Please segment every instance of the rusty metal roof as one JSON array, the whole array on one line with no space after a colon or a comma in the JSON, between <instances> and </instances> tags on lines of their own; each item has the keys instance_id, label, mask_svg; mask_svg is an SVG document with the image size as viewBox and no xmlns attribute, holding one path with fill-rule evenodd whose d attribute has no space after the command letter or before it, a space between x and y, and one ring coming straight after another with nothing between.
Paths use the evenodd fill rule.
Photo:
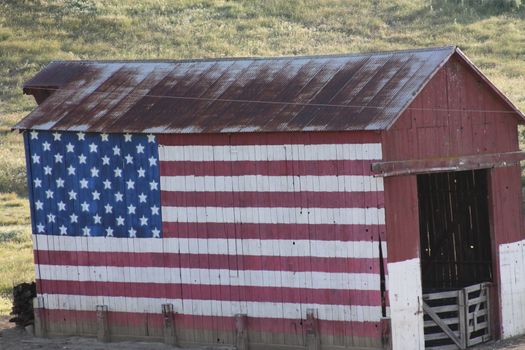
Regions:
<instances>
[{"instance_id":1,"label":"rusty metal roof","mask_svg":"<svg viewBox=\"0 0 525 350\"><path fill-rule=\"evenodd\" d=\"M380 130L388 128L410 103L435 73L458 49L453 46L438 48L405 51L333 56L263 58L245 58L175 61L60 61L52 62L24 85L24 92L35 95L41 104L17 125L18 129L62 130L96 132L212 133L219 132L327 131L356 130Z\"/></svg>"}]
</instances>

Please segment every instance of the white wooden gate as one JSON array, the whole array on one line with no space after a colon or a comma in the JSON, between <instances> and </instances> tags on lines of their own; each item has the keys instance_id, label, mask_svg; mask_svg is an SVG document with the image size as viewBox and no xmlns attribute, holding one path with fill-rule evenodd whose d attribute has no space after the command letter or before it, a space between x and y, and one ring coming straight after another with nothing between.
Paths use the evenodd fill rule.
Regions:
<instances>
[{"instance_id":1,"label":"white wooden gate","mask_svg":"<svg viewBox=\"0 0 525 350\"><path fill-rule=\"evenodd\" d=\"M456 290L424 294L423 299L424 322L425 336L425 347L428 349L465 349L468 347L488 341L491 337L490 320L490 283L481 283Z\"/></svg>"}]
</instances>

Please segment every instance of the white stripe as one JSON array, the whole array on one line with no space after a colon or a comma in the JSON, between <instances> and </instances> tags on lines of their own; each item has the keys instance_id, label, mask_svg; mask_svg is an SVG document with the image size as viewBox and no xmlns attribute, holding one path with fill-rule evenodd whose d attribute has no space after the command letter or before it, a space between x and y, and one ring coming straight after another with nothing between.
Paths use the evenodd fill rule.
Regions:
<instances>
[{"instance_id":1,"label":"white stripe","mask_svg":"<svg viewBox=\"0 0 525 350\"><path fill-rule=\"evenodd\" d=\"M357 175L339 176L276 176L254 175L230 176L161 176L161 191L203 192L309 192L360 192L383 191L383 177L378 177Z\"/></svg>"},{"instance_id":2,"label":"white stripe","mask_svg":"<svg viewBox=\"0 0 525 350\"><path fill-rule=\"evenodd\" d=\"M378 322L381 317L381 307L377 306L310 304L235 301L178 299L142 298L118 297L110 297L104 296L103 300L108 306L108 310L114 312L132 312L161 314L161 304L170 303L174 305L175 313L204 316L218 316L217 312L212 310L221 310L221 316L232 316L239 313L246 314L250 317L271 318L306 319L306 309L313 308L318 309L318 318L324 320L370 322ZM92 296L44 294L47 309L58 309L88 311L95 311L102 297ZM136 310L131 310L125 306L132 302L136 304ZM343 312L334 312L335 309Z\"/></svg>"},{"instance_id":3,"label":"white stripe","mask_svg":"<svg viewBox=\"0 0 525 350\"><path fill-rule=\"evenodd\" d=\"M290 155L293 155L293 160L306 160L310 161L329 160L378 160L382 158L381 143L367 143L365 144L322 144L314 145L294 144L272 145L231 145L209 146L198 146L194 145L184 146L171 146L159 145L159 149L164 151L158 153L161 161L269 161L290 160ZM300 150L304 148L304 153Z\"/></svg>"},{"instance_id":4,"label":"white stripe","mask_svg":"<svg viewBox=\"0 0 525 350\"><path fill-rule=\"evenodd\" d=\"M287 224L341 224L370 225L385 224L384 208L291 208L287 207L283 208L275 207L271 208L263 207L180 207L162 206L162 222L171 222L204 223L208 222L221 223L247 223L264 224L268 223Z\"/></svg>"},{"instance_id":5,"label":"white stripe","mask_svg":"<svg viewBox=\"0 0 525 350\"><path fill-rule=\"evenodd\" d=\"M132 252L129 248L135 242L133 253L163 253L236 255L236 250L243 251L242 255L265 256L303 256L345 258L378 258L379 254L378 242L368 241L334 241L312 240L288 240L231 239L213 238L208 239L188 238L137 238L89 237L89 249L81 249L81 243L85 238L77 236L33 235L34 239L38 244L38 251L52 251L56 250L69 251L124 252ZM387 247L386 242L382 242L382 249L384 257L386 257Z\"/></svg>"},{"instance_id":6,"label":"white stripe","mask_svg":"<svg viewBox=\"0 0 525 350\"><path fill-rule=\"evenodd\" d=\"M156 267L125 267L48 265L40 264L37 278L49 280L80 281L99 281L137 283L169 283L176 284L241 286L295 288L321 289L360 290L380 290L380 274L352 273L302 272L264 270L239 270L238 275L230 276L231 270L227 269L168 268ZM340 281L343 277L349 281L345 285L333 281Z\"/></svg>"}]
</instances>

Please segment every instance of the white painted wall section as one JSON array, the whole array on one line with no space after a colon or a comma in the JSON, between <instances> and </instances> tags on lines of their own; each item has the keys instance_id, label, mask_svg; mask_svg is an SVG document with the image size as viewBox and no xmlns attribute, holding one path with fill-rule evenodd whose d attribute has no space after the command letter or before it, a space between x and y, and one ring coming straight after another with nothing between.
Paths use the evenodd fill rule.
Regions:
<instances>
[{"instance_id":1,"label":"white painted wall section","mask_svg":"<svg viewBox=\"0 0 525 350\"><path fill-rule=\"evenodd\" d=\"M500 290L501 300L501 318L502 338L507 338L519 335L525 333L525 239L514 243L502 244L499 247L500 281L501 291Z\"/></svg>"},{"instance_id":2,"label":"white painted wall section","mask_svg":"<svg viewBox=\"0 0 525 350\"><path fill-rule=\"evenodd\" d=\"M391 318L392 346L394 350L407 350L424 349L424 336L423 321L422 298L422 289L420 263L420 258L415 258L409 260L392 263L388 263L389 281L389 291Z\"/></svg>"}]
</instances>

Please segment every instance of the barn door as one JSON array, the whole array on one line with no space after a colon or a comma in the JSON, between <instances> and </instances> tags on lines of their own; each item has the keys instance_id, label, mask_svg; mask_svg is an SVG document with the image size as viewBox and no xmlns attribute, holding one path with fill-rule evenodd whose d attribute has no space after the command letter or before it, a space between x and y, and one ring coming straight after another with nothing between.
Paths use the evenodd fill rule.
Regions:
<instances>
[{"instance_id":1,"label":"barn door","mask_svg":"<svg viewBox=\"0 0 525 350\"><path fill-rule=\"evenodd\" d=\"M436 346L448 346L452 348L464 348L488 339L490 335L489 305L490 301L488 287L492 281L491 249L488 205L487 170L475 170L473 171L449 172L418 175L418 185L421 257L421 270L424 299L425 323L425 340L428 348Z\"/></svg>"}]
</instances>

